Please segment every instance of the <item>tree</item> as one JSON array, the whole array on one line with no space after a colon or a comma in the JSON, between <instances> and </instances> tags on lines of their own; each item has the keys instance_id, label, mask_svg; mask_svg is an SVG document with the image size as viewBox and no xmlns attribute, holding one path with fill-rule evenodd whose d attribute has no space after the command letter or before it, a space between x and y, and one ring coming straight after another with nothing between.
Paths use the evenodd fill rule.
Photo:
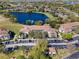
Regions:
<instances>
[{"instance_id":1,"label":"tree","mask_svg":"<svg viewBox=\"0 0 79 59\"><path fill-rule=\"evenodd\" d=\"M29 32L29 37L36 38L47 38L48 37L48 33L44 31L38 30L37 31L35 30L36 31L33 30ZM36 35L36 33L37 33L37 34Z\"/></svg>"},{"instance_id":2,"label":"tree","mask_svg":"<svg viewBox=\"0 0 79 59\"><path fill-rule=\"evenodd\" d=\"M25 23L27 25L31 25L31 21L30 20L26 20Z\"/></svg>"},{"instance_id":3,"label":"tree","mask_svg":"<svg viewBox=\"0 0 79 59\"><path fill-rule=\"evenodd\" d=\"M40 21L35 21L35 25L42 25L42 22Z\"/></svg>"},{"instance_id":4,"label":"tree","mask_svg":"<svg viewBox=\"0 0 79 59\"><path fill-rule=\"evenodd\" d=\"M4 45L2 44L0 44L0 52L3 52L4 48Z\"/></svg>"},{"instance_id":5,"label":"tree","mask_svg":"<svg viewBox=\"0 0 79 59\"><path fill-rule=\"evenodd\" d=\"M63 39L67 39L68 40L72 38L72 33L68 33L66 34L62 33L62 37Z\"/></svg>"},{"instance_id":6,"label":"tree","mask_svg":"<svg viewBox=\"0 0 79 59\"><path fill-rule=\"evenodd\" d=\"M13 22L17 22L16 17L12 15L11 16L8 12L3 15L5 16L3 17L10 18L10 21Z\"/></svg>"},{"instance_id":7,"label":"tree","mask_svg":"<svg viewBox=\"0 0 79 59\"><path fill-rule=\"evenodd\" d=\"M50 59L50 57L45 56L47 55L41 54L40 57L40 59Z\"/></svg>"},{"instance_id":8,"label":"tree","mask_svg":"<svg viewBox=\"0 0 79 59\"><path fill-rule=\"evenodd\" d=\"M72 22L76 22L79 21L79 17L77 17L73 14L69 14L71 15L68 15L68 21Z\"/></svg>"},{"instance_id":9,"label":"tree","mask_svg":"<svg viewBox=\"0 0 79 59\"><path fill-rule=\"evenodd\" d=\"M48 24L52 27L54 28L56 26L57 22L54 20L48 20L47 19L46 24Z\"/></svg>"},{"instance_id":10,"label":"tree","mask_svg":"<svg viewBox=\"0 0 79 59\"><path fill-rule=\"evenodd\" d=\"M12 16L8 13L4 13L4 15L3 13L4 17L9 18Z\"/></svg>"},{"instance_id":11,"label":"tree","mask_svg":"<svg viewBox=\"0 0 79 59\"><path fill-rule=\"evenodd\" d=\"M53 28L58 28L60 23L62 23L59 18L55 18L52 20L48 19L48 21L47 19L45 23L48 24Z\"/></svg>"},{"instance_id":12,"label":"tree","mask_svg":"<svg viewBox=\"0 0 79 59\"><path fill-rule=\"evenodd\" d=\"M10 17L10 21L13 22L15 22L16 24L17 20L16 17L15 17L11 15Z\"/></svg>"},{"instance_id":13,"label":"tree","mask_svg":"<svg viewBox=\"0 0 79 59\"><path fill-rule=\"evenodd\" d=\"M47 48L47 41L45 40L38 40L38 42L36 46L31 49L28 55L28 58L31 59L45 59L49 58L47 55L46 57L44 53Z\"/></svg>"},{"instance_id":14,"label":"tree","mask_svg":"<svg viewBox=\"0 0 79 59\"><path fill-rule=\"evenodd\" d=\"M17 55L16 59L27 59L22 55L18 56Z\"/></svg>"}]
</instances>

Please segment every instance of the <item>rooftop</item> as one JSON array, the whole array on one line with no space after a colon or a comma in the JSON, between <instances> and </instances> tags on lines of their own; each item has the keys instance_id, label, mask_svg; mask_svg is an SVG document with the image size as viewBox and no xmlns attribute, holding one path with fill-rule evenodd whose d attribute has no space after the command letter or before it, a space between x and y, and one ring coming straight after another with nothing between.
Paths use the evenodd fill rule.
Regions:
<instances>
[{"instance_id":1,"label":"rooftop","mask_svg":"<svg viewBox=\"0 0 79 59\"><path fill-rule=\"evenodd\" d=\"M30 25L32 26L28 25L25 25L23 29L22 28L20 32L28 32L34 30L43 30L47 32L55 31L56 30L52 28L48 25L40 25L42 26L38 25Z\"/></svg>"},{"instance_id":2,"label":"rooftop","mask_svg":"<svg viewBox=\"0 0 79 59\"><path fill-rule=\"evenodd\" d=\"M71 22L73 23L69 23L61 24L59 30L62 30L62 33L64 31L66 33L72 31L72 29L78 26L79 26L79 22Z\"/></svg>"}]
</instances>

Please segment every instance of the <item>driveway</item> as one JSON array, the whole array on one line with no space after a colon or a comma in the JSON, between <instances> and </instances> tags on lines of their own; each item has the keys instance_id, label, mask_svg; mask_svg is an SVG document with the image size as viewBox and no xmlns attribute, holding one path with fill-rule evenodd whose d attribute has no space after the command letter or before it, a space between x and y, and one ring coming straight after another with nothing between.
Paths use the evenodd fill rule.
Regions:
<instances>
[{"instance_id":1,"label":"driveway","mask_svg":"<svg viewBox=\"0 0 79 59\"><path fill-rule=\"evenodd\" d=\"M79 59L79 52L76 52L71 55L65 58L62 59Z\"/></svg>"}]
</instances>

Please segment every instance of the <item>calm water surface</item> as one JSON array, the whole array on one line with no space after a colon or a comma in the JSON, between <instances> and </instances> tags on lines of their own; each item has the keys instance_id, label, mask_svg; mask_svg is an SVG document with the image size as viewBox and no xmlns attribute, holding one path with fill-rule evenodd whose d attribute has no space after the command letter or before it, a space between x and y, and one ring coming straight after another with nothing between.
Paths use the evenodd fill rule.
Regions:
<instances>
[{"instance_id":1,"label":"calm water surface","mask_svg":"<svg viewBox=\"0 0 79 59\"><path fill-rule=\"evenodd\" d=\"M42 23L46 23L45 22L48 17L45 15L41 13L31 13L27 12L29 13L21 12L11 12L10 14L16 17L17 21L22 24L25 24L27 20L28 21L30 21L33 25L35 22L36 21L41 21Z\"/></svg>"}]
</instances>

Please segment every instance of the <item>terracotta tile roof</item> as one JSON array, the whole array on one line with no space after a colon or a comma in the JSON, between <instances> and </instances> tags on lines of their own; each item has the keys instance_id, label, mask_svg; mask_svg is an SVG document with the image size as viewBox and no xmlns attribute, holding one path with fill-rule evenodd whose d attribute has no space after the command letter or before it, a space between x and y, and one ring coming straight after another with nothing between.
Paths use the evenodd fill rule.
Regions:
<instances>
[{"instance_id":1,"label":"terracotta tile roof","mask_svg":"<svg viewBox=\"0 0 79 59\"><path fill-rule=\"evenodd\" d=\"M5 35L9 33L8 32L7 29L1 28L0 29L0 37Z\"/></svg>"},{"instance_id":2,"label":"terracotta tile roof","mask_svg":"<svg viewBox=\"0 0 79 59\"><path fill-rule=\"evenodd\" d=\"M49 50L49 54L56 54L56 49L53 47L49 47L48 50Z\"/></svg>"},{"instance_id":3,"label":"terracotta tile roof","mask_svg":"<svg viewBox=\"0 0 79 59\"><path fill-rule=\"evenodd\" d=\"M66 32L70 32L68 31L72 30L73 27L79 26L79 22L74 22L70 23L62 24L61 25L59 29L62 29L63 27L63 31Z\"/></svg>"},{"instance_id":4,"label":"terracotta tile roof","mask_svg":"<svg viewBox=\"0 0 79 59\"><path fill-rule=\"evenodd\" d=\"M54 47L50 47L48 48L50 52L51 51L52 53L52 51L56 51Z\"/></svg>"},{"instance_id":5,"label":"terracotta tile roof","mask_svg":"<svg viewBox=\"0 0 79 59\"><path fill-rule=\"evenodd\" d=\"M55 31L55 29L52 29L50 26L46 25L38 26L40 25L30 25L32 26L26 25L26 27L25 25L23 29L21 29L21 32L28 32L32 30L43 30L48 32Z\"/></svg>"}]
</instances>

